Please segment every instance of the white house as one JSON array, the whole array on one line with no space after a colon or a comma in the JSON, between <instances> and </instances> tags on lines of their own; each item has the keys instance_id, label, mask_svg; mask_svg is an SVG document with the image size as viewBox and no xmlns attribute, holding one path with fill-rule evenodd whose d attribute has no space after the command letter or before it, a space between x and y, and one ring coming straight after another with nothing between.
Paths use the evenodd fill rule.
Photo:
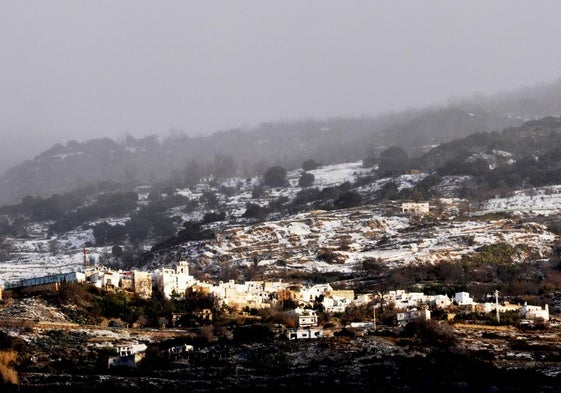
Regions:
<instances>
[{"instance_id":1,"label":"white house","mask_svg":"<svg viewBox=\"0 0 561 393\"><path fill-rule=\"evenodd\" d=\"M474 300L470 296L468 292L457 292L454 297L454 301L459 305L472 305L474 304Z\"/></svg>"},{"instance_id":2,"label":"white house","mask_svg":"<svg viewBox=\"0 0 561 393\"><path fill-rule=\"evenodd\" d=\"M148 347L144 344L128 344L124 345L121 345L117 347L118 356L108 357L108 368L124 367L129 368L136 368L138 363L145 357L145 352Z\"/></svg>"},{"instance_id":3,"label":"white house","mask_svg":"<svg viewBox=\"0 0 561 393\"><path fill-rule=\"evenodd\" d=\"M188 262L184 261L180 261L174 268L164 268L160 270L156 270L154 273L154 278L158 289L166 298L170 298L173 293L176 293L182 297L185 293L186 289L190 287L196 283L195 278L189 274Z\"/></svg>"},{"instance_id":4,"label":"white house","mask_svg":"<svg viewBox=\"0 0 561 393\"><path fill-rule=\"evenodd\" d=\"M264 291L264 282L248 281L243 284L236 283L234 279L227 282L221 282L217 285L210 287L210 291L221 303L229 306L242 308L246 307L255 308L269 308L271 305L269 301L270 294Z\"/></svg>"},{"instance_id":5,"label":"white house","mask_svg":"<svg viewBox=\"0 0 561 393\"><path fill-rule=\"evenodd\" d=\"M352 303L348 298L339 296L332 296L328 297L324 297L322 304L326 313L340 313L344 312L347 307Z\"/></svg>"},{"instance_id":6,"label":"white house","mask_svg":"<svg viewBox=\"0 0 561 393\"><path fill-rule=\"evenodd\" d=\"M302 297L302 301L307 302L314 302L316 298L322 295L328 294L329 292L334 291L330 284L317 284L313 286L308 288L303 288L301 291Z\"/></svg>"},{"instance_id":7,"label":"white house","mask_svg":"<svg viewBox=\"0 0 561 393\"><path fill-rule=\"evenodd\" d=\"M313 327L318 325L318 318L317 313L313 310L307 309L297 308L293 311L298 317L298 325L300 328L309 327Z\"/></svg>"},{"instance_id":8,"label":"white house","mask_svg":"<svg viewBox=\"0 0 561 393\"><path fill-rule=\"evenodd\" d=\"M428 297L428 304L435 307L440 308L445 308L449 306L452 302L450 298L446 295L433 295Z\"/></svg>"},{"instance_id":9,"label":"white house","mask_svg":"<svg viewBox=\"0 0 561 393\"><path fill-rule=\"evenodd\" d=\"M421 310L413 310L402 312L397 312L397 322L400 327L404 327L406 325L410 322L416 320L431 320L431 315L430 310L426 309Z\"/></svg>"},{"instance_id":10,"label":"white house","mask_svg":"<svg viewBox=\"0 0 561 393\"><path fill-rule=\"evenodd\" d=\"M298 329L288 331L288 337L290 340L301 339L309 339L320 338L324 336L323 331L322 329L318 328L313 329L309 328L303 329L300 328Z\"/></svg>"},{"instance_id":11,"label":"white house","mask_svg":"<svg viewBox=\"0 0 561 393\"><path fill-rule=\"evenodd\" d=\"M413 214L424 214L429 213L430 208L428 202L419 203L411 202L405 202L401 204L402 212L402 213Z\"/></svg>"},{"instance_id":12,"label":"white house","mask_svg":"<svg viewBox=\"0 0 561 393\"><path fill-rule=\"evenodd\" d=\"M524 303L523 307L520 309L519 314L521 318L534 320L540 318L541 318L545 321L549 321L549 309L547 303L543 309L539 306L526 305L528 303Z\"/></svg>"}]
</instances>

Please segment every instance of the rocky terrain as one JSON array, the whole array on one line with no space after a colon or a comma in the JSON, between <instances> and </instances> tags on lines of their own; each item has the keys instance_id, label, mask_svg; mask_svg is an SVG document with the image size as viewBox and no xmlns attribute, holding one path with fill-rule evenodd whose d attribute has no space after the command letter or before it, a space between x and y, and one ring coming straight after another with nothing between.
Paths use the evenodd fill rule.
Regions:
<instances>
[{"instance_id":1,"label":"rocky terrain","mask_svg":"<svg viewBox=\"0 0 561 393\"><path fill-rule=\"evenodd\" d=\"M229 212L226 220L206 225L214 232L214 239L189 242L148 255L146 267L153 267L183 259L189 260L205 272L215 276L225 267L233 268L255 264L269 272L276 273L292 269L306 271L331 271L350 272L366 259L378 259L392 266L402 266L412 263L433 263L442 260L457 260L460 256L486 244L503 243L526 245L534 258L546 258L556 238L544 224L544 219L552 219L561 205L558 187L547 187L522 190L512 196L493 198L468 218L458 213L466 210L466 201L458 198L436 198L431 201L432 219L423 221L401 213L399 203L368 204L354 208L306 211L257 222L241 217L247 203L256 201L251 195L257 179L244 182L233 179L218 185L201 184L197 187L177 191L191 200L196 200L209 190L217 192L218 187L241 183L240 189L231 195L217 194L219 198L218 208ZM112 261L111 247L95 245L91 223L59 235L49 231L49 222L37 222L27 228L27 238L7 237L1 242L5 257L0 262L0 283L36 276L37 272L55 274L80 269L83 264L83 249L87 245L89 261L102 264ZM327 166L313 171L318 189L333 187L367 174L368 170L358 163ZM300 170L288 173L289 187L269 189L258 203L264 206L282 197L292 201L302 188L297 185ZM180 207L170 209L168 214L180 216L182 221L201 219L204 213L204 205L187 213ZM412 188L427 175L401 175L392 179L401 189ZM387 179L381 179L362 190L365 195L383 187ZM113 225L126 222L127 217L110 217L104 220ZM140 190L140 205L146 202L148 192ZM450 187L451 177L442 180L442 187ZM143 247L148 252L154 243L146 242Z\"/></svg>"},{"instance_id":2,"label":"rocky terrain","mask_svg":"<svg viewBox=\"0 0 561 393\"><path fill-rule=\"evenodd\" d=\"M484 392L495 391L521 392L526 391L545 392L556 391L561 373L560 360L561 328L553 323L546 327L530 329L500 326L489 326L441 322L402 330L381 325L375 333L365 334L361 331L335 329L333 336L315 340L286 341L282 339L236 340L225 336L206 341L196 341L194 331L179 330L157 331L107 327L86 327L69 322L62 312L38 298L9 300L0 310L1 330L19 341L21 363L18 369L20 383L15 392L68 392L72 391L99 392L113 389L125 392L166 391L176 392L188 390L194 392L263 390L277 392L289 389L335 392L395 392L418 391ZM107 360L118 344L131 342L148 344L147 356L137 370L108 370ZM195 343L195 350L174 361L162 356L160 351L178 341Z\"/></svg>"},{"instance_id":3,"label":"rocky terrain","mask_svg":"<svg viewBox=\"0 0 561 393\"><path fill-rule=\"evenodd\" d=\"M294 216L289 219L229 229L217 234L217 239L206 243L200 257L194 260L214 265L243 263L247 264L257 259L260 266L266 266L270 269L303 269L309 271L329 271L350 272L366 259L378 259L390 267L418 263L435 263L441 260L458 260L461 255L471 252L483 245L504 242L511 244L524 244L535 258L546 258L549 254L556 237L541 224L523 221L515 218L462 220L444 219L422 224L407 216L387 214L378 210L376 206L363 206L359 208L333 211L315 211ZM331 258L320 258L328 252ZM520 255L520 260L524 259L525 255Z\"/></svg>"},{"instance_id":4,"label":"rocky terrain","mask_svg":"<svg viewBox=\"0 0 561 393\"><path fill-rule=\"evenodd\" d=\"M126 266L149 270L187 259L195 274L210 280L220 280L233 272L244 278L261 277L288 278L292 274L322 282L337 275L336 288L374 289L381 279L405 285L414 290L425 284L430 290L477 288L481 297L500 286L511 296L549 302L555 320L561 309L556 291L559 286L558 214L561 203L559 186L532 187L471 200L457 197L458 191L468 186L473 179L463 175L443 176L438 182L439 197L429 198L430 214L421 217L402 213L399 199L373 200L390 184L396 191L413 190L431 175L425 172L373 179L371 170L358 162L324 166L311 171L317 192L351 190L362 199L357 207L334 206L334 196L319 203L294 203L306 188L298 184L303 170L288 171L286 186L259 189L261 178L206 179L197 185L173 190L173 194L183 196L188 203L170 207L165 214L178 218L177 224L204 219L206 212L226 212L223 219L203 223L202 228L211 232L211 237L160 248L154 237L137 246L146 253ZM309 341L289 341L280 337L236 337L236 330L245 327L249 320L185 329L131 329L120 321L105 319L95 326L77 318L79 311L73 307L59 308L43 296L7 297L0 307L0 338L15 343L18 353L19 392L112 391L134 392L149 391L285 391L289 389L332 392L401 391L554 391L559 382L561 329L556 323L528 326L498 326L446 320L441 316L430 323L399 329L392 323L380 324L375 332L354 331L336 323L328 323L325 338ZM50 220L30 222L21 235L2 238L1 283L30 277L78 270L82 267L85 247L89 263L121 265L110 246L96 244L93 227L100 222L124 225L133 213L85 222L64 233L55 233ZM146 343L146 356L137 369L109 370L106 363L118 344ZM178 343L194 344L195 350L179 360L166 357L166 349ZM166 196L155 196L150 187L138 187L138 210ZM250 203L265 209L267 214L257 218L243 215ZM365 267L369 261L384 267L384 275ZM217 198L212 208L205 197L211 192ZM473 256L488 249L495 251L478 259ZM364 280L365 286L353 286L355 280Z\"/></svg>"}]
</instances>

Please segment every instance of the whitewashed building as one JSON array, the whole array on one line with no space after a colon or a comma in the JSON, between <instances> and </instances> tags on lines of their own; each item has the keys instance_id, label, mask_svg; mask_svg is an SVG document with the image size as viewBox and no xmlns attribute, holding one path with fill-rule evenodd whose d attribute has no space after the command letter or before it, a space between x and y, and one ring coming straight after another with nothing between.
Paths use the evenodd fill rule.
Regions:
<instances>
[{"instance_id":1,"label":"whitewashed building","mask_svg":"<svg viewBox=\"0 0 561 393\"><path fill-rule=\"evenodd\" d=\"M347 307L352 303L348 298L339 296L332 296L328 297L324 297L322 304L326 313L340 313L344 312Z\"/></svg>"},{"instance_id":2,"label":"whitewashed building","mask_svg":"<svg viewBox=\"0 0 561 393\"><path fill-rule=\"evenodd\" d=\"M545 321L549 321L550 318L549 313L549 308L547 304L543 307L539 306L528 305L525 302L519 312L520 317L526 319L534 320L542 318Z\"/></svg>"},{"instance_id":3,"label":"whitewashed building","mask_svg":"<svg viewBox=\"0 0 561 393\"><path fill-rule=\"evenodd\" d=\"M298 325L300 328L313 327L318 326L318 318L317 314L315 310L307 309L297 308L293 311L298 317Z\"/></svg>"},{"instance_id":4,"label":"whitewashed building","mask_svg":"<svg viewBox=\"0 0 561 393\"><path fill-rule=\"evenodd\" d=\"M474 304L474 300L470 296L468 292L457 292L459 293L455 293L454 300L458 305L472 305Z\"/></svg>"},{"instance_id":5,"label":"whitewashed building","mask_svg":"<svg viewBox=\"0 0 561 393\"><path fill-rule=\"evenodd\" d=\"M308 328L304 329L300 328L298 329L294 329L287 332L288 337L290 340L303 339L311 339L320 338L324 336L323 329L319 328Z\"/></svg>"},{"instance_id":6,"label":"whitewashed building","mask_svg":"<svg viewBox=\"0 0 561 393\"><path fill-rule=\"evenodd\" d=\"M418 203L412 202L405 202L401 204L402 212L402 213L407 214L424 214L429 213L430 209L429 203L427 202Z\"/></svg>"},{"instance_id":7,"label":"whitewashed building","mask_svg":"<svg viewBox=\"0 0 561 393\"><path fill-rule=\"evenodd\" d=\"M316 298L322 295L325 295L333 291L333 289L330 284L317 284L310 287L301 289L301 300L304 302L314 302Z\"/></svg>"},{"instance_id":8,"label":"whitewashed building","mask_svg":"<svg viewBox=\"0 0 561 393\"><path fill-rule=\"evenodd\" d=\"M181 261L173 268L165 268L154 271L154 280L159 292L163 294L166 298L170 298L173 293L175 293L182 297L185 293L186 289L190 287L196 283L195 278L189 274L189 269L187 261Z\"/></svg>"}]
</instances>

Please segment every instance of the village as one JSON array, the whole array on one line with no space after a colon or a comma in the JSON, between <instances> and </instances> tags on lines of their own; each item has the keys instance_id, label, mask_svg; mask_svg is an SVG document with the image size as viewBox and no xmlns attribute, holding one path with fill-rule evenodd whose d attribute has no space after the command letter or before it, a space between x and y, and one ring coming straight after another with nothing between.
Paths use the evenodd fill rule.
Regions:
<instances>
[{"instance_id":1,"label":"village","mask_svg":"<svg viewBox=\"0 0 561 393\"><path fill-rule=\"evenodd\" d=\"M298 316L298 326L287 336L292 339L303 338L323 337L323 331L318 326L318 318L315 309L319 306L324 313L331 314L343 313L350 306L367 306L372 307L371 319L367 322L355 323L351 327L362 327L375 328L376 320L376 310L390 305L395 312L395 324L401 327L414 320L431 320L431 310L448 310L447 319L452 320L457 312L469 313L474 312L487 314L494 313L498 322L502 313L517 312L520 318L529 321L550 321L549 305L540 306L524 304L512 304L507 301L500 304L498 300L498 291L488 296L485 302L476 302L468 292L458 292L450 296L446 294L427 295L422 292L408 292L398 289L380 293L355 294L355 290L343 289L334 289L329 283L309 285L282 281L247 281L238 283L234 279L224 282L212 283L198 280L189 273L189 262L180 261L173 266L154 270L150 272L137 270L127 271L115 270L102 266L87 267L80 271L21 280L9 285L8 289L51 286L56 289L63 283L76 283L87 284L107 290L121 290L129 292L143 299L149 299L155 290L167 299L183 299L188 292L209 295L216 299L219 307L226 306L240 313L249 310L271 309L281 302L289 300L298 306L292 311ZM201 310L211 319L210 310Z\"/></svg>"},{"instance_id":2,"label":"village","mask_svg":"<svg viewBox=\"0 0 561 393\"><path fill-rule=\"evenodd\" d=\"M212 298L216 307L198 308L186 317L185 312L175 312L158 319L158 330L154 331L154 325L144 325L141 320L124 322L112 319L108 325L92 327L86 345L89 351L100 352L100 344L108 350L104 352L105 370L136 370L153 361L155 345L159 358L176 366L192 365L226 355L232 349L212 349L211 343L219 336L215 329L218 313L227 313L231 321L236 321L221 332L226 337L234 337L240 326L261 326L273 335L276 344L293 343L292 352L305 351L311 345L318 348L328 342L340 344L343 336L349 338L353 348L366 345L368 349L390 354L398 353L406 358L416 353L404 355L392 340L406 341L411 329L444 329L444 341L464 341L467 348L498 353L516 337L526 337L518 329L540 329L557 326L547 304L533 305L500 294L497 290L484 296L473 296L464 290L445 293L405 290L396 285L384 291L369 292L349 289L339 282L317 282L275 277L249 280L200 280L191 273L198 259L184 260L151 269L119 269L88 258L84 249L82 266L66 273L40 275L6 282L0 290L0 300L5 295L2 308L9 308L13 291L31 295L45 291L55 293L67 284L98 288L105 293L117 293L140 299L162 298L176 302L187 302L195 296ZM86 329L63 318L50 325L40 317L35 317L34 331L46 337L57 329ZM411 217L422 216L430 212L429 202L401 204L400 214ZM499 332L506 328L515 329L502 339L489 344L486 339L470 339L482 329L495 329ZM240 249L249 240L242 230L235 233L224 232L217 239ZM260 246L271 250L288 250L279 238L272 237ZM309 217L326 224L331 217L328 213L314 212ZM285 314L284 319L262 324L262 315ZM214 248L223 254L227 247L210 244L206 251L207 257ZM206 345L196 344L193 337L213 337ZM353 216L371 220L372 213L359 210ZM413 248L407 243L412 255L418 255L422 243ZM471 225L468 232L472 236L477 233L478 227ZM539 239L542 233L537 231L526 235ZM453 339L447 336L446 329L455 330ZM261 339L256 335L252 344L259 345ZM192 327L193 315L199 323ZM501 225L500 232L504 235L506 229ZM30 307L38 307L35 299ZM425 246L433 251L439 247ZM44 365L53 364L50 358ZM28 322L21 322L30 330ZM170 337L159 345L163 337ZM439 345L438 336L433 345ZM414 345L423 345L423 339ZM404 223L408 217L400 217ZM299 237L306 234L300 230ZM312 221L301 221L309 225Z\"/></svg>"},{"instance_id":3,"label":"village","mask_svg":"<svg viewBox=\"0 0 561 393\"><path fill-rule=\"evenodd\" d=\"M306 341L332 337L343 330L360 336L375 334L383 323L378 317L384 309L393 312L392 324L383 328L404 330L410 322L431 322L433 312L439 315L441 322L454 321L455 315L475 313L495 316L498 323L503 313L515 313L521 322L526 324L545 323L551 320L547 303L544 307L525 304L512 304L507 301L498 303L498 291L493 298L483 302L477 302L466 292L459 292L451 296L445 294L427 295L422 292L409 292L398 289L380 293L355 294L353 290L336 290L328 283L310 285L279 281L247 281L238 283L234 281L211 283L198 280L190 274L188 261L180 261L175 265L150 271L117 271L101 266L92 266L76 272L27 279L11 284L7 291L17 289L50 288L56 290L66 283L77 283L83 285L90 285L110 291L124 291L140 298L149 299L155 292L168 299L180 299L193 292L212 296L217 302L219 307L226 307L235 313L249 315L251 311L272 309L287 299L296 307L288 312L294 322L275 328L276 336L289 340ZM107 356L108 369L136 369L146 355L147 343L134 339L114 340L114 355ZM318 309L326 315L341 315L350 307L362 307L372 311L359 320L351 321L338 329L322 324ZM167 358L178 361L188 358L198 351L192 344L171 345L165 351ZM173 315L168 326L163 322L159 329L181 330L180 315ZM197 310L200 317L212 323L213 314L210 309ZM138 328L143 326L128 326Z\"/></svg>"}]
</instances>

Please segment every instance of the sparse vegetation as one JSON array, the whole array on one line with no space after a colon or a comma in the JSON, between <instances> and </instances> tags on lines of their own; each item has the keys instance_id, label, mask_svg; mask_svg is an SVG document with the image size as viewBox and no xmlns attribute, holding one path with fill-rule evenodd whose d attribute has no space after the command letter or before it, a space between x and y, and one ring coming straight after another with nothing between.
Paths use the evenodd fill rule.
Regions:
<instances>
[{"instance_id":1,"label":"sparse vegetation","mask_svg":"<svg viewBox=\"0 0 561 393\"><path fill-rule=\"evenodd\" d=\"M16 362L17 358L17 353L13 350L0 350L0 376L2 377L3 385L17 385L19 382L19 378L14 366Z\"/></svg>"}]
</instances>

